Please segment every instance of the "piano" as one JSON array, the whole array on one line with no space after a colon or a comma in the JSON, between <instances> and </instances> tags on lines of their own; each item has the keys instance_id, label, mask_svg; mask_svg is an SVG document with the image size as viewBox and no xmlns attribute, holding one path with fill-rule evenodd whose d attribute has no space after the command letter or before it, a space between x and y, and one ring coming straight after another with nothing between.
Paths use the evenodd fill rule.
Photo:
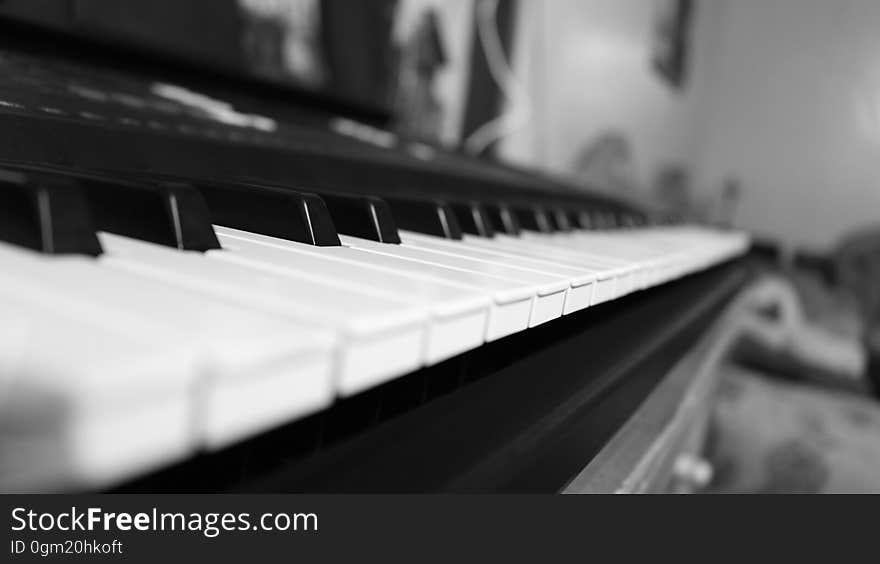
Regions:
<instances>
[{"instance_id":1,"label":"piano","mask_svg":"<svg viewBox=\"0 0 880 564\"><path fill-rule=\"evenodd\" d=\"M395 135L383 128L389 117L356 97L316 96L293 85L177 60L83 24L83 18L110 2L10 2L0 4L0 459L0 491L241 492L551 492L562 490L602 449L749 278L747 234L682 222L643 203L596 193L554 178Z\"/></svg>"}]
</instances>

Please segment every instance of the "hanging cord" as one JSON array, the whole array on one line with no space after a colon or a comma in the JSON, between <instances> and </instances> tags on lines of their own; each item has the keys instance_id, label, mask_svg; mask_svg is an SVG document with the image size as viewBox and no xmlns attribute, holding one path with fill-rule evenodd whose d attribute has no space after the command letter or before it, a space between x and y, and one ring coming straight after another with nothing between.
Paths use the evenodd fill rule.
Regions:
<instances>
[{"instance_id":1,"label":"hanging cord","mask_svg":"<svg viewBox=\"0 0 880 564\"><path fill-rule=\"evenodd\" d=\"M504 97L513 108L513 112L507 114L503 112L497 117L483 124L468 136L464 142L464 149L471 154L479 154L494 142L503 138L525 125L531 117L529 97L524 87L518 82L512 69L506 60L496 20L498 4L498 0L479 0L477 7L477 30L480 43L486 58L489 71Z\"/></svg>"}]
</instances>

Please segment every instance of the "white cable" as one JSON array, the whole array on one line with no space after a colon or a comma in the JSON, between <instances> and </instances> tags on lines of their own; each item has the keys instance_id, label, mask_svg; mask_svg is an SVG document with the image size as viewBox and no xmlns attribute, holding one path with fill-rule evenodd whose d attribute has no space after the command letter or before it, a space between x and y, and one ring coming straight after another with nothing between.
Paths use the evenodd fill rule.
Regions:
<instances>
[{"instance_id":1,"label":"white cable","mask_svg":"<svg viewBox=\"0 0 880 564\"><path fill-rule=\"evenodd\" d=\"M526 90L518 82L512 69L506 60L496 21L498 0L478 0L477 11L477 30L481 46L486 57L489 72L504 96L515 109L511 114L502 113L497 117L482 125L469 135L464 142L464 148L469 153L478 154L495 141L501 139L527 123L531 116L529 99Z\"/></svg>"}]
</instances>

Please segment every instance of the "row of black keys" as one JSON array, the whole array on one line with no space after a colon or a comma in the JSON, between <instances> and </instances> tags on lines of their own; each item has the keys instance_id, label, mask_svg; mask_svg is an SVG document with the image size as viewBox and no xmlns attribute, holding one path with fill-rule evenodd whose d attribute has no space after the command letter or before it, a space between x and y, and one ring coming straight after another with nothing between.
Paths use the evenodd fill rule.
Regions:
<instances>
[{"instance_id":1,"label":"row of black keys","mask_svg":"<svg viewBox=\"0 0 880 564\"><path fill-rule=\"evenodd\" d=\"M235 183L157 178L136 180L101 174L15 167L0 169L0 240L51 254L75 253L96 256L102 252L95 230L106 231L181 249L203 251L220 248L211 223L299 242L321 246L340 245L337 232L386 243L399 243L398 228L458 240L465 233L492 238L496 232L517 236L521 230L545 232L633 227L649 223L643 214L574 206L549 206L528 202L443 201L430 198L377 197L334 193L313 194L283 187L251 183Z\"/></svg>"}]
</instances>

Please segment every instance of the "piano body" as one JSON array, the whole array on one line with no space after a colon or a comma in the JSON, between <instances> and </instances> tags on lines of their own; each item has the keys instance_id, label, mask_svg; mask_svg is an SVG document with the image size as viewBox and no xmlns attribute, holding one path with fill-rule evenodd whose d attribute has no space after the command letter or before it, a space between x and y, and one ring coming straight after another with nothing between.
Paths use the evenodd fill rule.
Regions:
<instances>
[{"instance_id":1,"label":"piano body","mask_svg":"<svg viewBox=\"0 0 880 564\"><path fill-rule=\"evenodd\" d=\"M671 221L639 203L590 194L563 182L391 135L363 107L316 100L280 85L163 60L118 46L117 39L82 40L65 1L0 4L3 32L0 60L0 491L560 492L602 452L713 323L748 278L746 235Z\"/></svg>"}]
</instances>

